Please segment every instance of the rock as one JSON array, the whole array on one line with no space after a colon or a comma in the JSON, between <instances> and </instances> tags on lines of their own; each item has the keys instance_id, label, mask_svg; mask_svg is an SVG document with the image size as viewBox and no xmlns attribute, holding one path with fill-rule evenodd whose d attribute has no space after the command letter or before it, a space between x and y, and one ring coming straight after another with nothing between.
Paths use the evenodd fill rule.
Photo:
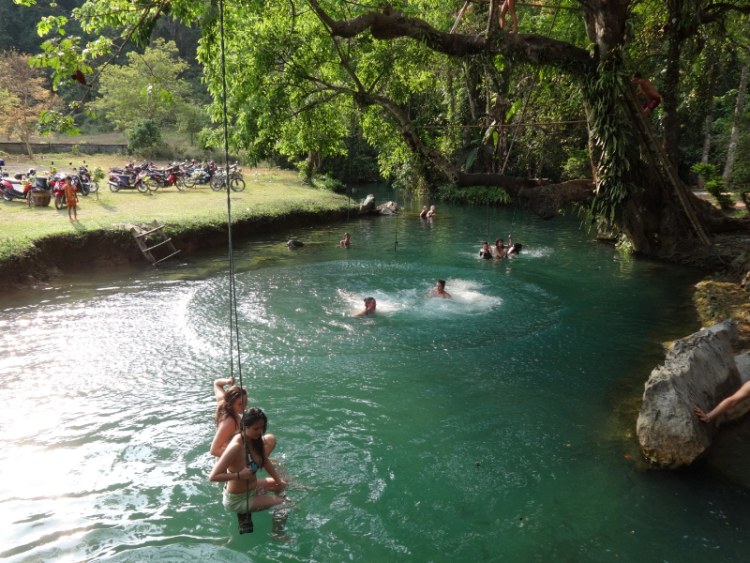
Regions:
<instances>
[{"instance_id":1,"label":"rock","mask_svg":"<svg viewBox=\"0 0 750 563\"><path fill-rule=\"evenodd\" d=\"M378 206L376 211L382 215L398 215L398 205L393 201L389 201Z\"/></svg>"},{"instance_id":2,"label":"rock","mask_svg":"<svg viewBox=\"0 0 750 563\"><path fill-rule=\"evenodd\" d=\"M287 242L288 249L294 249L303 247L304 245L301 241L294 239L292 239Z\"/></svg>"},{"instance_id":3,"label":"rock","mask_svg":"<svg viewBox=\"0 0 750 563\"><path fill-rule=\"evenodd\" d=\"M652 462L665 467L674 468L689 465L709 447L716 427L699 421L692 411L693 405L697 404L706 410L712 408L722 399L736 390L740 384L740 375L732 353L732 344L737 338L737 328L734 322L729 320L700 331L676 342L672 349L668 351L663 365L654 369L645 385L643 401L637 422L637 434L644 455ZM738 415L733 411L726 417Z\"/></svg>"},{"instance_id":4,"label":"rock","mask_svg":"<svg viewBox=\"0 0 750 563\"><path fill-rule=\"evenodd\" d=\"M375 198L373 194L368 194L359 207L359 214L363 214L374 213L376 205L375 204Z\"/></svg>"},{"instance_id":5,"label":"rock","mask_svg":"<svg viewBox=\"0 0 750 563\"><path fill-rule=\"evenodd\" d=\"M746 352L735 357L735 362L737 366L740 376L741 382L744 383L750 380L750 352Z\"/></svg>"}]
</instances>

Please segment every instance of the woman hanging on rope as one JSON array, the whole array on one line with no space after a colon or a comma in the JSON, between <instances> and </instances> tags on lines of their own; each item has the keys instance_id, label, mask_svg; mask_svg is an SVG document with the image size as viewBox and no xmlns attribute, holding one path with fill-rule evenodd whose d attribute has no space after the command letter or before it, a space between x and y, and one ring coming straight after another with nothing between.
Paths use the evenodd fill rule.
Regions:
<instances>
[{"instance_id":1,"label":"woman hanging on rope","mask_svg":"<svg viewBox=\"0 0 750 563\"><path fill-rule=\"evenodd\" d=\"M248 403L247 391L239 386L234 385L234 376L227 379L218 379L214 381L214 393L217 400L216 420L216 430L209 453L217 457L221 456L233 435L239 431L242 414L246 408ZM265 455L269 456L277 444L275 435L269 434L263 437ZM231 386L225 390L226 385Z\"/></svg>"},{"instance_id":2,"label":"woman hanging on rope","mask_svg":"<svg viewBox=\"0 0 750 563\"><path fill-rule=\"evenodd\" d=\"M223 506L229 511L235 512L240 515L263 510L282 504L287 500L284 496L268 495L269 491L282 494L288 483L278 475L274 466L265 452L263 437L267 429L268 422L265 413L260 408L250 408L241 419L244 431L234 436L216 463L208 478L212 482L226 482L223 494ZM240 531L244 533L252 531L252 520L240 518ZM267 478L257 478L257 472L262 468L271 476Z\"/></svg>"}]
</instances>

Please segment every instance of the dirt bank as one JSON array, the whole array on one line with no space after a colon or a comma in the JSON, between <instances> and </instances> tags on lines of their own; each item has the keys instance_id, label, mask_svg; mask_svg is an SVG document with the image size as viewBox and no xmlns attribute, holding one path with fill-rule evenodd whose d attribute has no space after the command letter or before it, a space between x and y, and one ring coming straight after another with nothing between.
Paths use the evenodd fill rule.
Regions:
<instances>
[{"instance_id":1,"label":"dirt bank","mask_svg":"<svg viewBox=\"0 0 750 563\"><path fill-rule=\"evenodd\" d=\"M33 249L27 254L0 263L0 291L22 291L30 288L47 286L56 279L66 274L89 270L93 271L117 268L152 268L138 248L130 232L124 227L122 230L100 230L78 234L74 233L48 237L36 242ZM232 226L233 240L239 242L254 235L278 232L299 226L346 220L347 210L336 213L294 212L281 217L255 219L251 221L240 221ZM181 257L189 257L213 248L227 246L227 228L202 227L182 231L178 234L170 234L175 245L181 252ZM169 224L165 229L169 233Z\"/></svg>"}]
</instances>

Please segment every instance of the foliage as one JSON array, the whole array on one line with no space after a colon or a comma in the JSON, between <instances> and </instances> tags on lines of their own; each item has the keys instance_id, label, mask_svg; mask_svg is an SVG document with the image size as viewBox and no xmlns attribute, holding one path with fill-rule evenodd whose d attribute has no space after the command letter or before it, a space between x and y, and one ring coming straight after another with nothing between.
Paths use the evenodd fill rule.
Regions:
<instances>
[{"instance_id":1,"label":"foliage","mask_svg":"<svg viewBox=\"0 0 750 563\"><path fill-rule=\"evenodd\" d=\"M345 194L347 191L346 185L337 179L327 175L321 175L313 177L313 185L318 188L323 190L339 194Z\"/></svg>"},{"instance_id":2,"label":"foliage","mask_svg":"<svg viewBox=\"0 0 750 563\"><path fill-rule=\"evenodd\" d=\"M128 140L128 149L132 152L142 152L162 142L161 132L158 124L153 120L148 118L139 121L127 132Z\"/></svg>"},{"instance_id":3,"label":"foliage","mask_svg":"<svg viewBox=\"0 0 750 563\"><path fill-rule=\"evenodd\" d=\"M106 175L103 169L99 166L98 166L93 170L92 175L92 180L96 182L100 182L106 178Z\"/></svg>"},{"instance_id":4,"label":"foliage","mask_svg":"<svg viewBox=\"0 0 750 563\"><path fill-rule=\"evenodd\" d=\"M591 166L588 151L581 148L573 148L568 151L568 157L562 168L562 179L566 180L584 178L590 177L591 173Z\"/></svg>"},{"instance_id":5,"label":"foliage","mask_svg":"<svg viewBox=\"0 0 750 563\"><path fill-rule=\"evenodd\" d=\"M436 0L402 0L388 6L401 13L399 23L417 17L419 33L409 37L374 29L337 36L322 11L335 20L364 21L369 12L384 12L383 3L370 0L355 3L326 0L225 2L226 77L222 72L221 38L217 2L178 0L148 3L119 0L90 0L72 14L86 33L99 34L103 41L87 43L62 31L72 24L55 12L38 27L50 39L39 62L53 68L55 77L88 68L120 39L145 44L166 12L173 18L199 26L202 34L197 56L205 66L205 80L214 100L209 113L214 125L229 120L230 149L255 161L268 158L300 163L307 178L330 168L343 169L341 161L370 149L376 151L379 173L395 185L422 192L438 182L453 181L458 174L498 173L554 178L586 169L581 153L588 148L586 134L593 139L597 194L591 211L614 224L618 219L628 199L644 193L635 189L649 167L637 152L630 119L622 110L622 95L628 73L636 69L671 88L680 103L667 117L679 115L683 123L700 124L717 109L713 151L720 150L728 129L729 108L711 104L726 93L740 61L726 43L746 41L746 19L726 17L732 10L747 11L745 1L735 4L697 0L687 3L601 1L593 3L565 1L555 9L521 5L521 33L511 41L487 29L486 4L476 4L460 23L459 31L478 38L462 52L440 53L437 44L454 22L454 13ZM683 162L696 162L705 138L694 126L682 131L689 142L680 148ZM223 147L223 128L206 128L198 135L205 146ZM677 28L682 51L668 51L670 34ZM192 136L197 126L189 116L179 123ZM576 65L545 56L570 53ZM722 69L713 85L705 69L716 67ZM654 215L661 219L672 208L654 206ZM583 127L584 107L589 113L589 132ZM130 97L139 98L142 87L134 87ZM462 42L458 35L451 37L454 46ZM179 114L179 103L168 117ZM678 17L670 20L675 5Z\"/></svg>"},{"instance_id":6,"label":"foliage","mask_svg":"<svg viewBox=\"0 0 750 563\"><path fill-rule=\"evenodd\" d=\"M623 92L626 77L614 58L601 62L596 76L586 77L585 86L587 95L592 107L592 117L590 126L599 154L596 163L597 171L596 194L592 207L593 215L601 215L611 222L615 222L615 216L620 204L628 196L627 174L630 168L627 152L630 142L628 134L629 125L618 102L618 93Z\"/></svg>"},{"instance_id":7,"label":"foliage","mask_svg":"<svg viewBox=\"0 0 750 563\"><path fill-rule=\"evenodd\" d=\"M714 198L722 209L731 209L733 206L733 201L730 195L724 192L725 187L721 175L718 171L716 165L707 163L696 163L691 168L692 172L703 177L706 189Z\"/></svg>"},{"instance_id":8,"label":"foliage","mask_svg":"<svg viewBox=\"0 0 750 563\"><path fill-rule=\"evenodd\" d=\"M487 205L492 206L499 206L509 204L510 198L505 190L499 187L473 186L459 189L452 185L448 184L439 185L437 192L440 199L446 202L483 206Z\"/></svg>"},{"instance_id":9,"label":"foliage","mask_svg":"<svg viewBox=\"0 0 750 563\"><path fill-rule=\"evenodd\" d=\"M6 77L0 88L1 99L0 108L0 131L12 137L17 137L25 143L30 156L31 154L30 138L37 130L37 125L44 113L56 107L57 100L53 94L45 85L45 80L43 76L29 65L30 57L15 51L8 51L0 54L0 76Z\"/></svg>"},{"instance_id":10,"label":"foliage","mask_svg":"<svg viewBox=\"0 0 750 563\"><path fill-rule=\"evenodd\" d=\"M110 65L103 70L100 78L99 97L89 105L95 111L99 112L119 130L129 129L139 120L147 119L162 125L178 123L181 118L192 123L196 121L196 108L191 105L191 87L179 77L187 68L187 64L179 58L175 43L157 39L151 47L146 48L143 54L133 52L126 54L127 64L121 65ZM196 126L189 126L188 130L194 130Z\"/></svg>"}]
</instances>

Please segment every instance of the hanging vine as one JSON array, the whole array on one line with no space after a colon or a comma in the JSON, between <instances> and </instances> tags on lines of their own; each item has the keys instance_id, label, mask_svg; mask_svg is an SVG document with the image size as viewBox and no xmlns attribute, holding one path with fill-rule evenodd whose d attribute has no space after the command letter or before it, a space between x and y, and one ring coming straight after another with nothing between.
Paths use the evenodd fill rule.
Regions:
<instances>
[{"instance_id":1,"label":"hanging vine","mask_svg":"<svg viewBox=\"0 0 750 563\"><path fill-rule=\"evenodd\" d=\"M623 91L624 83L627 78L617 57L608 57L599 64L597 73L592 75L584 81L584 95L590 101L591 113L590 126L595 148L599 155L597 163L596 192L590 211L595 216L601 216L613 223L620 205L629 194L630 185L627 179L631 167L627 158L627 148L631 140L629 136L630 126L619 102L618 93Z\"/></svg>"}]
</instances>

